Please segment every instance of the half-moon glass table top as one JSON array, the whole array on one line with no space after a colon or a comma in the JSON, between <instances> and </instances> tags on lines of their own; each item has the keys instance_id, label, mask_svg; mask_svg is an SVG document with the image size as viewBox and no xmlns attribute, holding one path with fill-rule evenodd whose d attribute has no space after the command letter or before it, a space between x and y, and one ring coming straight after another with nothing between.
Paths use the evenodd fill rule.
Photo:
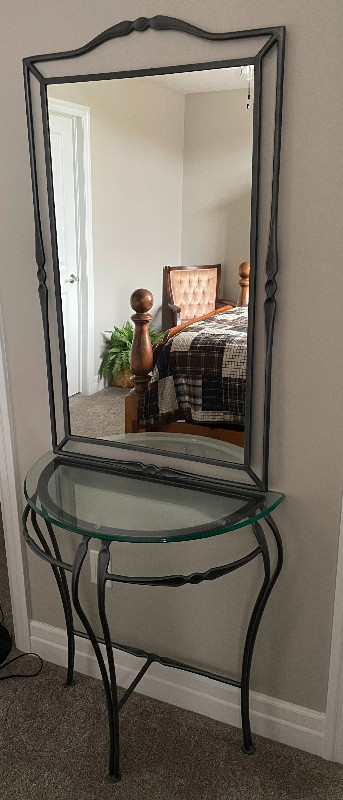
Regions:
<instances>
[{"instance_id":1,"label":"half-moon glass table top","mask_svg":"<svg viewBox=\"0 0 343 800\"><path fill-rule=\"evenodd\" d=\"M25 480L25 496L30 506L40 515L53 524L78 534L118 541L162 543L184 541L215 536L248 525L270 514L284 499L284 494L269 491L265 493L250 487L245 490L190 487L186 484L182 486L166 481L153 480L146 474L132 476L115 471L105 471L103 466L90 465L75 461L67 461L52 453L47 453L31 468Z\"/></svg>"}]
</instances>

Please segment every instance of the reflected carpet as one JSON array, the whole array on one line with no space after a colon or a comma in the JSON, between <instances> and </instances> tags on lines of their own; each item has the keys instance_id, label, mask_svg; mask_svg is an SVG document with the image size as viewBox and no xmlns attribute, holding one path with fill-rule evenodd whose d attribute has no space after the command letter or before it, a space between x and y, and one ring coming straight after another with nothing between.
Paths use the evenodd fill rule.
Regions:
<instances>
[{"instance_id":1,"label":"reflected carpet","mask_svg":"<svg viewBox=\"0 0 343 800\"><path fill-rule=\"evenodd\" d=\"M82 436L93 438L105 438L112 435L125 433L125 418L124 399L129 390L116 387L109 387L89 396L77 394L69 398L71 426L71 431L73 435Z\"/></svg>"}]
</instances>

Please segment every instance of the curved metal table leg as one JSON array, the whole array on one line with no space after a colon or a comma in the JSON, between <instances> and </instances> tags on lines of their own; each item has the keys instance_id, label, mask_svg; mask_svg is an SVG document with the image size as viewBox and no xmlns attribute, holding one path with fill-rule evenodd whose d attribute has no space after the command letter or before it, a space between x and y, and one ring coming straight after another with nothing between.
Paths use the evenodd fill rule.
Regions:
<instances>
[{"instance_id":1,"label":"curved metal table leg","mask_svg":"<svg viewBox=\"0 0 343 800\"><path fill-rule=\"evenodd\" d=\"M114 748L115 734L114 717L111 687L109 682L106 668L99 644L97 639L86 615L80 604L79 595L79 582L82 566L88 550L89 541L91 537L84 536L77 550L72 571L72 596L74 607L87 633L92 645L100 670L104 688L107 706L110 738L109 771L109 779L112 781L120 780L119 769L116 769L117 763Z\"/></svg>"},{"instance_id":2,"label":"curved metal table leg","mask_svg":"<svg viewBox=\"0 0 343 800\"><path fill-rule=\"evenodd\" d=\"M270 560L268 544L261 526L258 522L253 523L253 528L255 536L261 548L265 573L263 583L254 606L250 620L246 637L242 664L241 687L241 707L243 738L243 752L250 755L254 753L256 749L252 739L250 723L249 704L249 694L250 676L253 653L257 634L264 610L274 585L281 571L283 560L283 551L281 538L276 525L270 516L265 518L274 536L277 547L277 560L275 569L272 575L270 569Z\"/></svg>"},{"instance_id":3,"label":"curved metal table leg","mask_svg":"<svg viewBox=\"0 0 343 800\"><path fill-rule=\"evenodd\" d=\"M62 568L59 568L59 572L64 596L62 599L66 622L68 643L68 659L67 678L66 685L67 687L75 685L74 674L75 652L75 641L73 615L69 589L65 572ZM44 520L49 533L55 555L57 559L61 561L61 555L54 531L50 522Z\"/></svg>"},{"instance_id":4,"label":"curved metal table leg","mask_svg":"<svg viewBox=\"0 0 343 800\"><path fill-rule=\"evenodd\" d=\"M75 640L72 609L69 591L65 573L63 569L51 564L52 569L59 591L63 607L66 625L68 642L68 660L66 686L70 687L74 685ZM35 512L32 508L31 513L31 522L39 540L44 550L48 555L52 556L51 551L37 522L37 517ZM53 529L49 522L45 521L46 527L50 536L51 542L57 560L61 561L61 555Z\"/></svg>"},{"instance_id":5,"label":"curved metal table leg","mask_svg":"<svg viewBox=\"0 0 343 800\"><path fill-rule=\"evenodd\" d=\"M116 675L113 650L105 608L105 591L108 567L110 556L109 548L110 544L109 540L104 540L98 557L97 586L98 604L99 616L103 632L108 662L110 681L112 704L112 723L110 726L110 746L109 769L109 779L115 782L120 781L120 745L119 714Z\"/></svg>"}]
</instances>

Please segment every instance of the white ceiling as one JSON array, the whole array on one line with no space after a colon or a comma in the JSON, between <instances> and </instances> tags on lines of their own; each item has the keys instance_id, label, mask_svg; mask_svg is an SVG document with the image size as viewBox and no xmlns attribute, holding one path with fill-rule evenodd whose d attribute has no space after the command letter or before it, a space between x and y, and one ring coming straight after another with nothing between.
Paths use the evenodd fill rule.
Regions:
<instances>
[{"instance_id":1,"label":"white ceiling","mask_svg":"<svg viewBox=\"0 0 343 800\"><path fill-rule=\"evenodd\" d=\"M227 68L213 69L189 72L150 76L146 80L160 83L167 87L184 95L192 93L208 92L241 89L246 89L248 85L247 77L239 74L240 68L235 67ZM253 90L253 79L250 86ZM251 67L252 72L253 74L253 67Z\"/></svg>"}]
</instances>

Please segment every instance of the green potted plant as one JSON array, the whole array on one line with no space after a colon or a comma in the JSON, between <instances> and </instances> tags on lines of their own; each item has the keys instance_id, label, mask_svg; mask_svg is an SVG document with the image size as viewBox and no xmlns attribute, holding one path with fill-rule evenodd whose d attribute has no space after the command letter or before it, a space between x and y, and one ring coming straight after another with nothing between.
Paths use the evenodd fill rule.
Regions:
<instances>
[{"instance_id":1,"label":"green potted plant","mask_svg":"<svg viewBox=\"0 0 343 800\"><path fill-rule=\"evenodd\" d=\"M128 320L122 328L114 326L112 331L107 331L110 335L109 337L103 334L104 343L99 370L99 377L104 378L109 386L118 386L124 388L132 388L132 384L130 380L132 374L130 370L130 354L133 340L134 328ZM157 333L150 327L149 332L152 345L161 341L164 336L163 332Z\"/></svg>"}]
</instances>

